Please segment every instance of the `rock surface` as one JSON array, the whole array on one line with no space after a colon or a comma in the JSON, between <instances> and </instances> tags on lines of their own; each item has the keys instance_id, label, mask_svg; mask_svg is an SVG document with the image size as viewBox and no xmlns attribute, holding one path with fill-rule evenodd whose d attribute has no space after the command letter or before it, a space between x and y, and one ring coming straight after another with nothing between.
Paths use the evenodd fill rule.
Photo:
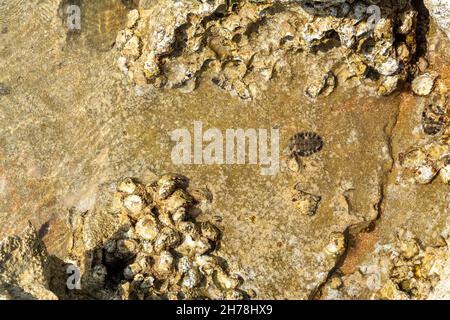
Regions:
<instances>
[{"instance_id":1,"label":"rock surface","mask_svg":"<svg viewBox=\"0 0 450 320\"><path fill-rule=\"evenodd\" d=\"M238 90L243 70L241 62L222 69L207 68L194 86L156 88L145 81L140 86L129 75L142 68L122 59L115 42L121 30L131 29L135 37L141 17L135 21L138 2L115 0L79 1L83 17L82 31L68 31L62 8L68 1L0 1L0 81L9 92L0 97L0 235L20 234L32 220L51 255L58 258L59 266L52 266L51 290L61 298L77 298L75 293L65 297L66 269L74 242L84 243L83 239L75 239L66 221L76 213L88 213L89 221L98 221L107 236L113 223L102 214L96 220L95 209L103 207L115 189L99 193L98 186L122 177L138 177L150 181L167 172L179 172L191 178L191 187L204 191L209 200L198 204L201 212L195 221L210 221L221 230L222 237L217 252L243 280L242 289L246 292L255 291L257 299L380 298L422 299L448 296L448 262L449 189L448 136L450 69L448 42L431 19L428 26L423 11L406 3L397 13L404 14L400 30L390 32L391 17L385 17L375 43L375 61L351 45L354 39L343 29L336 35L335 25L347 20L326 15L333 6L300 6L290 1L280 2L295 8L294 13L274 10L252 37L270 48L280 49L279 32L274 39L266 36L274 30L297 30L305 24L288 26L282 23L314 16L306 10L315 10L318 16L311 21L312 35L319 34L320 50L314 50L314 36L308 46L301 36L284 38L280 54L287 62L276 66L274 73L258 73L276 61L268 54L252 61L257 72L249 72L257 85L255 98L244 101L230 97L230 93ZM193 122L201 122L205 130L215 128L224 133L229 128L279 129L280 171L272 176L261 176L259 164L175 165L170 157L174 143L170 137L173 130L184 129L193 135ZM416 96L410 89L410 80L421 73L439 73L429 96ZM192 56L172 54L169 49L166 64L158 64L172 80L183 73L168 72L189 58L203 57L197 50ZM126 183L119 189L127 194L126 211L137 215L142 204ZM92 287L101 283L106 271L101 266L92 270ZM146 239L155 236L155 231L143 222L135 226ZM362 48L372 47L374 38L361 34ZM87 237L90 249L105 235ZM210 22L219 35L226 30L216 21ZM132 263L123 275L128 279L137 269ZM309 87L320 94L313 98L304 95ZM120 250L134 247L131 242L120 241ZM132 292L132 287L125 284L120 297ZM262 6L261 2L246 1L248 8ZM290 43L298 45L298 52L285 50ZM415 34L415 20L426 30ZM436 269L429 273L427 261L435 262ZM126 52L136 54L134 39ZM241 12L219 20L229 24L229 18L245 14ZM160 25L173 32L173 22ZM186 30L182 28L176 36L183 38ZM162 18L176 18L164 11ZM157 5L154 0L140 6ZM148 53L156 48L140 48ZM165 253L160 261L170 261ZM46 279L38 282L46 289ZM27 297L40 297L35 291ZM216 85L211 79L220 75ZM416 271L410 262L419 264ZM16 286L27 286L28 280Z\"/></svg>"},{"instance_id":2,"label":"rock surface","mask_svg":"<svg viewBox=\"0 0 450 320\"><path fill-rule=\"evenodd\" d=\"M380 95L390 95L408 75L417 46L415 30L417 12L408 0L394 5L389 1L381 1L375 10L363 1L344 2L340 1L317 2L279 1L257 1L247 0L228 2L223 0L188 2L161 1L142 2L138 8L129 12L127 28L119 32L116 41L116 46L122 56L118 67L127 75L131 82L141 86L151 84L157 87L195 89L201 79L207 78L221 88L245 100L257 97L270 80L276 80L276 76L284 77L289 67L290 57L303 53L318 57L327 52L327 62L317 61L310 68L325 70L310 72L314 77L305 92L308 97L315 99L321 94L327 96L334 90L336 79L332 73L339 69L338 81L373 79L373 71L379 78L371 84ZM403 37L405 41L395 42L394 37ZM398 20L402 23L394 28Z\"/></svg>"},{"instance_id":3,"label":"rock surface","mask_svg":"<svg viewBox=\"0 0 450 320\"><path fill-rule=\"evenodd\" d=\"M439 26L441 30L445 32L450 41L450 2L446 0L424 0L424 2L430 13L430 14Z\"/></svg>"},{"instance_id":4,"label":"rock surface","mask_svg":"<svg viewBox=\"0 0 450 320\"><path fill-rule=\"evenodd\" d=\"M21 236L11 236L5 239L0 242L0 298L9 300L16 299L24 300L35 299L52 300L57 299L56 295L49 290L49 259L47 251L42 241L38 238L37 233L33 226L30 224Z\"/></svg>"}]
</instances>

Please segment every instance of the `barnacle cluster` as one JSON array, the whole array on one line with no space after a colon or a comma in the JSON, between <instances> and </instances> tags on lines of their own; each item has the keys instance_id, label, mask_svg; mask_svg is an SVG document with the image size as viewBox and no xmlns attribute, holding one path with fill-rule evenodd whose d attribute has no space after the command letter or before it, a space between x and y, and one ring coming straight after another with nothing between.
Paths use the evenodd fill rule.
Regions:
<instances>
[{"instance_id":1,"label":"barnacle cluster","mask_svg":"<svg viewBox=\"0 0 450 320\"><path fill-rule=\"evenodd\" d=\"M347 274L340 272L335 273L324 286L321 290L320 296L324 299L396 299L409 300L436 299L443 290L448 291L448 271L450 255L448 244L448 235L443 234L440 240L430 245L420 241L410 230L399 228L395 234L395 239L387 245L378 245L371 254L371 258L361 265L354 272ZM335 249L331 243L328 248Z\"/></svg>"},{"instance_id":2,"label":"barnacle cluster","mask_svg":"<svg viewBox=\"0 0 450 320\"><path fill-rule=\"evenodd\" d=\"M433 247L429 246L425 246L408 232L404 230L400 230L397 234L397 244L395 248L391 253L391 267L389 273L390 282L394 284L400 295L405 295L404 298L419 299L426 299L440 279L440 275L444 273L445 264L450 252L445 242L440 246ZM380 291L381 294L386 294L389 290L389 282Z\"/></svg>"},{"instance_id":3,"label":"barnacle cluster","mask_svg":"<svg viewBox=\"0 0 450 320\"><path fill-rule=\"evenodd\" d=\"M425 106L422 115L422 124L423 130L426 134L431 135L435 135L439 133L444 131L447 122L448 122L447 112L447 108L445 101L432 101Z\"/></svg>"},{"instance_id":4,"label":"barnacle cluster","mask_svg":"<svg viewBox=\"0 0 450 320\"><path fill-rule=\"evenodd\" d=\"M74 244L71 257L82 269L84 275L81 284L83 291L102 299L244 299L249 297L249 293L240 289L243 280L239 275L229 273L226 261L215 254L221 235L219 228L207 221L196 221L193 216L196 200L186 190L189 181L183 176L168 173L155 182L145 185L131 178L126 178L106 188L104 193L99 196L95 210L82 215L75 213L71 222L74 229Z\"/></svg>"},{"instance_id":5,"label":"barnacle cluster","mask_svg":"<svg viewBox=\"0 0 450 320\"><path fill-rule=\"evenodd\" d=\"M379 11L375 12L371 7L372 1L323 1L237 0L191 1L176 2L170 1L143 2L138 8L130 11L126 28L120 31L116 40L116 46L121 55L118 61L119 68L137 85L153 84L158 87L195 89L200 78L208 70L214 84L243 99L250 99L266 88L267 82L277 75L289 78L289 58L302 52L311 57L318 57L318 61L311 60L310 83L306 86L305 95L311 98L332 93L337 82L355 81L366 84L379 94L386 95L392 93L409 74L416 52L416 30L417 12L408 0L391 1L387 0L376 1ZM325 55L327 63L320 62L320 57Z\"/></svg>"},{"instance_id":6,"label":"barnacle cluster","mask_svg":"<svg viewBox=\"0 0 450 320\"><path fill-rule=\"evenodd\" d=\"M404 170L404 175L412 177L417 183L424 184L430 183L438 174L444 183L449 184L450 182L450 133L445 133L421 145L414 147L402 154L400 154L400 164Z\"/></svg>"}]
</instances>

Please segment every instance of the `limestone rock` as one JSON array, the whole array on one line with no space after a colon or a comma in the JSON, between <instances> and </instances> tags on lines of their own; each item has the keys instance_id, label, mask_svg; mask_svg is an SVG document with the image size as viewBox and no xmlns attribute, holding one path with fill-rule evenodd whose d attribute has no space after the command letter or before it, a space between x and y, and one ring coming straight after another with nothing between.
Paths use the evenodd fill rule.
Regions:
<instances>
[{"instance_id":1,"label":"limestone rock","mask_svg":"<svg viewBox=\"0 0 450 320\"><path fill-rule=\"evenodd\" d=\"M438 25L446 34L450 41L450 2L446 0L424 0L424 4L428 9L432 17Z\"/></svg>"},{"instance_id":2,"label":"limestone rock","mask_svg":"<svg viewBox=\"0 0 450 320\"><path fill-rule=\"evenodd\" d=\"M48 275L48 255L45 247L39 238L34 227L30 224L24 232L22 236L11 236L0 242L0 296L7 299L21 299L25 300L32 299L39 299L52 300L57 299L56 295L49 290Z\"/></svg>"}]
</instances>

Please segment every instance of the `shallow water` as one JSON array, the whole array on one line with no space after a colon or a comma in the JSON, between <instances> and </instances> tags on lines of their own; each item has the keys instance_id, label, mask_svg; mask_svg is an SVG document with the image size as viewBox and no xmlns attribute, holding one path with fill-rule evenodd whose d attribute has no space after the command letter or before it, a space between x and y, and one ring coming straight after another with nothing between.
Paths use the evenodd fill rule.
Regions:
<instances>
[{"instance_id":1,"label":"shallow water","mask_svg":"<svg viewBox=\"0 0 450 320\"><path fill-rule=\"evenodd\" d=\"M0 204L0 236L20 231L30 219L37 227L49 223L44 239L51 252L63 258L67 251L68 232L65 221L69 207L88 210L95 200L95 189L98 184L125 176L135 176L143 179L167 172L178 172L188 176L195 187L207 187L214 195L213 205L204 211L204 218L217 221L224 233L221 252L242 274L248 286L257 289L260 298L308 298L319 276L324 278L332 265L322 265L318 260L324 241L332 231L342 231L352 224L370 222L379 212L373 207L380 203L388 174L392 170L391 135L402 111L400 103L412 97L405 93L387 98L371 97L359 92L339 87L331 96L312 102L303 95L308 61L300 55L293 60L294 77L290 80L276 78L258 100L243 102L207 82L202 82L198 90L188 94L178 90L148 89L141 97L115 66L117 55L112 47L117 31L124 27L127 9L121 1L81 1L83 27L80 33L68 33L61 19L61 4L57 1L47 1L30 10L35 1L0 1L0 25L8 31L0 35L0 82L10 87L10 94L0 97ZM280 172L273 176L261 176L259 165L174 165L170 156L173 145L169 135L174 129L187 128L192 134L194 121L202 121L204 129L217 128L223 132L227 129L242 128L267 129L276 128L280 130ZM303 159L304 168L295 173L288 170L283 152L291 136L300 131L314 131L324 139L324 147L320 152ZM296 183L300 183L303 189L323 197L315 217L301 216L292 204L289 192ZM340 216L337 209L342 194L351 205L350 211ZM445 190L438 186L434 194L444 196ZM421 201L424 210L432 204ZM439 216L436 225L446 220ZM413 100L406 108L414 108ZM410 132L406 130L400 141Z\"/></svg>"}]
</instances>

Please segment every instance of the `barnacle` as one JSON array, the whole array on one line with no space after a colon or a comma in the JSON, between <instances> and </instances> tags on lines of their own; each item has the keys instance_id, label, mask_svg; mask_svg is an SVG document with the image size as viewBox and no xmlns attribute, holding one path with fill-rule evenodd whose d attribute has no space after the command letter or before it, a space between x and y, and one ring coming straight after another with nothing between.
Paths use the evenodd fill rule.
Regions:
<instances>
[{"instance_id":1,"label":"barnacle","mask_svg":"<svg viewBox=\"0 0 450 320\"><path fill-rule=\"evenodd\" d=\"M265 88L267 83L281 73L283 77L289 78L289 72L281 71L283 66L288 66L291 58L305 52L311 59L311 80L306 84L305 95L315 99L320 95L328 95L333 91L337 81L336 77L345 81L351 78L371 79L368 70L373 70L379 78L371 84L376 87L375 91L382 95L389 95L410 75L416 48L416 31L417 12L408 0L396 4L383 0L376 4L383 8L376 17L367 1L318 1L274 0L264 1L242 0L232 3L222 0L175 3L168 1L160 1L152 6L143 6L129 12L127 27L118 33L116 46L121 56L118 66L133 82L140 86L151 84L157 87L196 89L199 80L208 70L212 83L244 100L255 98ZM321 51L333 51L340 50L325 68L319 60L315 61ZM332 69L344 63L348 66L335 75ZM397 36L405 41L394 41Z\"/></svg>"},{"instance_id":2,"label":"barnacle","mask_svg":"<svg viewBox=\"0 0 450 320\"><path fill-rule=\"evenodd\" d=\"M207 221L197 222L189 213L195 204L192 197L187 190L187 179L181 175L168 174L146 186L130 178L125 178L115 184L116 192L111 197L111 202L104 207L102 202L99 209L100 214L112 215L115 219L109 227L111 231L101 230L104 239L98 243L92 254L82 255L86 252L77 246L72 254L76 260L88 259L92 268L85 270L83 283L86 287L86 292L102 297L125 299L186 298L246 298L247 294L239 288L242 282L240 277L230 274L222 263L213 255L221 236L219 228ZM99 230L95 229L100 221L94 218L84 220L86 224L93 225L85 228L97 234ZM85 246L94 234L87 233ZM116 198L123 200L117 203Z\"/></svg>"}]
</instances>

